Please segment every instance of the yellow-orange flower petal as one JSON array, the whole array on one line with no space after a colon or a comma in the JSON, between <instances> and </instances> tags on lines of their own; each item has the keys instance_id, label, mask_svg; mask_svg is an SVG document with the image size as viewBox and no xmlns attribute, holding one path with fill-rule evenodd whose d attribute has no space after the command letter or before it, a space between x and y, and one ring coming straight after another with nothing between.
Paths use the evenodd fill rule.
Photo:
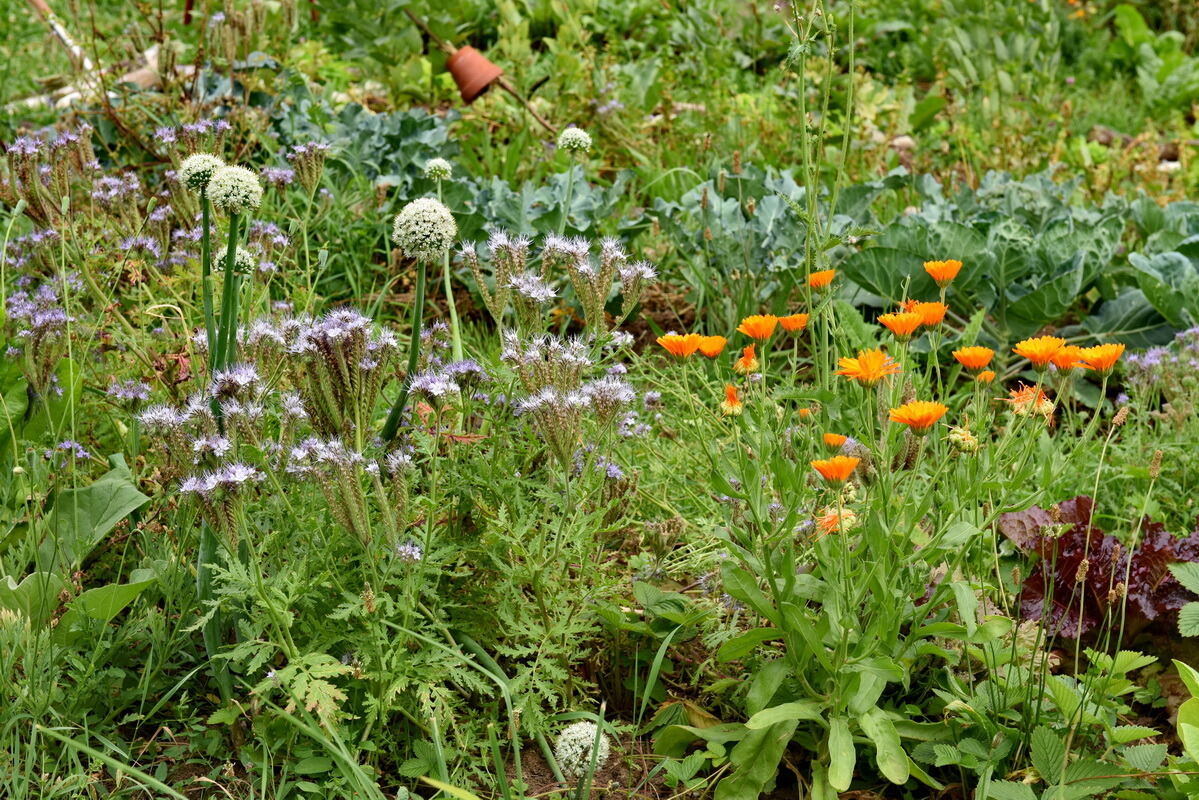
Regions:
<instances>
[{"instance_id":1,"label":"yellow-orange flower petal","mask_svg":"<svg viewBox=\"0 0 1199 800\"><path fill-rule=\"evenodd\" d=\"M961 365L972 372L976 372L985 368L989 365L994 355L994 350L981 346L969 346L953 351L952 355Z\"/></svg>"},{"instance_id":2,"label":"yellow-orange flower petal","mask_svg":"<svg viewBox=\"0 0 1199 800\"><path fill-rule=\"evenodd\" d=\"M1058 337L1042 336L1023 340L1017 343L1013 350L1015 354L1027 359L1038 369L1045 369L1057 351L1065 345L1065 340Z\"/></svg>"},{"instance_id":3,"label":"yellow-orange flower petal","mask_svg":"<svg viewBox=\"0 0 1199 800\"><path fill-rule=\"evenodd\" d=\"M1081 347L1070 345L1065 345L1056 351L1051 357L1051 363L1058 369L1062 371L1068 371L1076 367L1082 366L1081 362L1083 351Z\"/></svg>"},{"instance_id":4,"label":"yellow-orange flower petal","mask_svg":"<svg viewBox=\"0 0 1199 800\"><path fill-rule=\"evenodd\" d=\"M829 507L824 509L816 520L816 526L822 535L838 532L843 534L857 525L858 516L853 510L846 508L835 508Z\"/></svg>"},{"instance_id":5,"label":"yellow-orange flower petal","mask_svg":"<svg viewBox=\"0 0 1199 800\"><path fill-rule=\"evenodd\" d=\"M940 302L921 302L914 304L908 311L916 314L920 317L922 325L930 327L941 324L948 310L947 306Z\"/></svg>"},{"instance_id":6,"label":"yellow-orange flower petal","mask_svg":"<svg viewBox=\"0 0 1199 800\"><path fill-rule=\"evenodd\" d=\"M1052 416L1055 406L1046 393L1038 387L1031 386L1021 383L1017 389L1010 390L1009 404L1013 413L1022 416L1037 414L1048 418Z\"/></svg>"},{"instance_id":7,"label":"yellow-orange flower petal","mask_svg":"<svg viewBox=\"0 0 1199 800\"><path fill-rule=\"evenodd\" d=\"M734 370L741 374L748 374L757 370L759 366L759 362L755 354L755 344L751 344L742 349L742 354L734 363Z\"/></svg>"},{"instance_id":8,"label":"yellow-orange flower petal","mask_svg":"<svg viewBox=\"0 0 1199 800\"><path fill-rule=\"evenodd\" d=\"M672 355L684 358L689 357L694 354L700 345L701 335L693 333L684 335L669 333L658 338L656 342Z\"/></svg>"},{"instance_id":9,"label":"yellow-orange flower petal","mask_svg":"<svg viewBox=\"0 0 1199 800\"><path fill-rule=\"evenodd\" d=\"M739 396L738 390L736 386L729 384L725 386L725 399L720 405L723 416L731 416L740 415L743 411L744 405Z\"/></svg>"},{"instance_id":10,"label":"yellow-orange flower petal","mask_svg":"<svg viewBox=\"0 0 1199 800\"><path fill-rule=\"evenodd\" d=\"M773 315L753 315L743 319L737 331L758 340L764 340L772 335L780 319Z\"/></svg>"},{"instance_id":11,"label":"yellow-orange flower petal","mask_svg":"<svg viewBox=\"0 0 1199 800\"><path fill-rule=\"evenodd\" d=\"M797 313L778 318L779 325L787 332L800 332L804 330L808 323L809 319L809 314L803 313Z\"/></svg>"},{"instance_id":12,"label":"yellow-orange flower petal","mask_svg":"<svg viewBox=\"0 0 1199 800\"><path fill-rule=\"evenodd\" d=\"M706 357L711 358L715 358L722 353L727 343L727 338L720 336L701 336L698 346L699 352Z\"/></svg>"},{"instance_id":13,"label":"yellow-orange flower petal","mask_svg":"<svg viewBox=\"0 0 1199 800\"><path fill-rule=\"evenodd\" d=\"M835 277L836 273L836 269L829 269L820 271L813 272L809 275L808 284L810 288L819 290L827 287L831 284Z\"/></svg>"},{"instance_id":14,"label":"yellow-orange flower petal","mask_svg":"<svg viewBox=\"0 0 1199 800\"><path fill-rule=\"evenodd\" d=\"M828 482L834 484L843 483L853 472L861 461L857 458L839 455L828 459L812 460L810 465Z\"/></svg>"},{"instance_id":15,"label":"yellow-orange flower petal","mask_svg":"<svg viewBox=\"0 0 1199 800\"><path fill-rule=\"evenodd\" d=\"M912 312L884 313L878 317L878 322L888 328L897 338L904 340L910 337L922 324L922 319L919 314Z\"/></svg>"},{"instance_id":16,"label":"yellow-orange flower petal","mask_svg":"<svg viewBox=\"0 0 1199 800\"><path fill-rule=\"evenodd\" d=\"M941 288L948 286L957 276L963 266L961 261L955 260L946 260L944 261L930 261L924 262L923 266L925 270Z\"/></svg>"},{"instance_id":17,"label":"yellow-orange flower petal","mask_svg":"<svg viewBox=\"0 0 1199 800\"><path fill-rule=\"evenodd\" d=\"M841 357L837 365L841 368L834 373L857 381L864 386L872 386L885 377L902 371L901 367L888 355L880 350L859 351L856 357Z\"/></svg>"},{"instance_id":18,"label":"yellow-orange flower petal","mask_svg":"<svg viewBox=\"0 0 1199 800\"><path fill-rule=\"evenodd\" d=\"M913 401L890 410L889 419L893 422L907 425L914 432L923 433L929 430L948 410L947 406L940 403L928 401Z\"/></svg>"},{"instance_id":19,"label":"yellow-orange flower petal","mask_svg":"<svg viewBox=\"0 0 1199 800\"><path fill-rule=\"evenodd\" d=\"M1121 343L1110 343L1082 349L1081 360L1084 367L1102 373L1110 372L1121 357L1125 349L1125 345Z\"/></svg>"},{"instance_id":20,"label":"yellow-orange flower petal","mask_svg":"<svg viewBox=\"0 0 1199 800\"><path fill-rule=\"evenodd\" d=\"M975 381L984 384L990 384L996 377L996 373L991 370L985 370L975 375Z\"/></svg>"},{"instance_id":21,"label":"yellow-orange flower petal","mask_svg":"<svg viewBox=\"0 0 1199 800\"><path fill-rule=\"evenodd\" d=\"M829 432L827 432L822 435L822 440L826 446L833 450L838 450L844 445L848 438L847 436Z\"/></svg>"}]
</instances>

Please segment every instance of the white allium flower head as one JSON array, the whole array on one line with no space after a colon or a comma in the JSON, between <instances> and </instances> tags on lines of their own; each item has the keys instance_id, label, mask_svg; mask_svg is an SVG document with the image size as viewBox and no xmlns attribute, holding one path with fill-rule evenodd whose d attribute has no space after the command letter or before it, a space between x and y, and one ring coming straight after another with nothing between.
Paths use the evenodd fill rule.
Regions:
<instances>
[{"instance_id":1,"label":"white allium flower head","mask_svg":"<svg viewBox=\"0 0 1199 800\"><path fill-rule=\"evenodd\" d=\"M208 194L214 205L231 214L239 214L259 207L262 195L262 189L257 175L249 169L239 166L224 166L214 172L208 186Z\"/></svg>"},{"instance_id":2,"label":"white allium flower head","mask_svg":"<svg viewBox=\"0 0 1199 800\"><path fill-rule=\"evenodd\" d=\"M558 141L558 147L569 152L587 152L591 149L592 143L592 139L590 135L581 129L576 127L568 127L561 132Z\"/></svg>"},{"instance_id":3,"label":"white allium flower head","mask_svg":"<svg viewBox=\"0 0 1199 800\"><path fill-rule=\"evenodd\" d=\"M589 721L581 721L569 725L560 732L554 750L554 755L565 777L575 779L584 776L590 767L593 748L596 747L596 737L599 737L596 765L597 771L604 766L610 755L610 744L607 736L599 732L596 724Z\"/></svg>"},{"instance_id":4,"label":"white allium flower head","mask_svg":"<svg viewBox=\"0 0 1199 800\"><path fill-rule=\"evenodd\" d=\"M414 259L427 262L440 259L450 248L457 234L457 224L448 208L438 200L431 198L420 198L407 204L395 218L392 239L405 255Z\"/></svg>"},{"instance_id":5,"label":"white allium flower head","mask_svg":"<svg viewBox=\"0 0 1199 800\"><path fill-rule=\"evenodd\" d=\"M257 258L249 251L240 246L236 248L234 259L235 270L241 273L253 272L257 268L258 264Z\"/></svg>"},{"instance_id":6,"label":"white allium flower head","mask_svg":"<svg viewBox=\"0 0 1199 800\"><path fill-rule=\"evenodd\" d=\"M203 194L208 186L215 172L225 166L223 160L213 155L205 153L196 153L184 159L180 166L179 175L182 181L191 189L199 194Z\"/></svg>"},{"instance_id":7,"label":"white allium flower head","mask_svg":"<svg viewBox=\"0 0 1199 800\"><path fill-rule=\"evenodd\" d=\"M432 158L425 163L424 170L424 177L428 179L440 181L447 180L452 176L452 165L446 159L440 158Z\"/></svg>"}]
</instances>

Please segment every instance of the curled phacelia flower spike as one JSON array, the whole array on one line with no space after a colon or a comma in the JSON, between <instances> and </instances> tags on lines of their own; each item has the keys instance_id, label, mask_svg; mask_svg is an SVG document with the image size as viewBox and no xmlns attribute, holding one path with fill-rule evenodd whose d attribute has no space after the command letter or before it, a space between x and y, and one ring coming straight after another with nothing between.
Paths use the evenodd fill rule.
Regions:
<instances>
[{"instance_id":1,"label":"curled phacelia flower spike","mask_svg":"<svg viewBox=\"0 0 1199 800\"><path fill-rule=\"evenodd\" d=\"M457 234L457 225L452 214L444 204L434 198L420 198L407 204L395 218L392 239L406 256L415 260L430 262L441 258L450 248Z\"/></svg>"},{"instance_id":2,"label":"curled phacelia flower spike","mask_svg":"<svg viewBox=\"0 0 1199 800\"><path fill-rule=\"evenodd\" d=\"M440 158L433 158L425 163L423 173L425 178L430 180L441 181L450 179L452 172L452 165L446 159Z\"/></svg>"},{"instance_id":3,"label":"curled phacelia flower spike","mask_svg":"<svg viewBox=\"0 0 1199 800\"><path fill-rule=\"evenodd\" d=\"M585 153L591 150L592 143L592 139L590 135L581 129L576 127L568 127L561 132L558 139L558 147L572 153L580 152Z\"/></svg>"},{"instance_id":4,"label":"curled phacelia flower spike","mask_svg":"<svg viewBox=\"0 0 1199 800\"><path fill-rule=\"evenodd\" d=\"M591 767L593 751L595 752L595 762L597 771L605 765L610 755L610 744L607 736L600 731L595 723L588 721L579 721L568 726L559 734L554 750L555 757L565 777L572 779L583 777Z\"/></svg>"},{"instance_id":5,"label":"curled phacelia flower spike","mask_svg":"<svg viewBox=\"0 0 1199 800\"><path fill-rule=\"evenodd\" d=\"M223 160L213 155L205 153L198 153L190 156L181 163L179 171L179 176L183 183L193 191L201 195L205 194L215 173L226 166Z\"/></svg>"},{"instance_id":6,"label":"curled phacelia flower spike","mask_svg":"<svg viewBox=\"0 0 1199 800\"><path fill-rule=\"evenodd\" d=\"M207 187L208 195L215 206L231 214L239 214L258 208L261 202L262 189L258 176L247 168L236 166L223 166L213 173Z\"/></svg>"}]
</instances>

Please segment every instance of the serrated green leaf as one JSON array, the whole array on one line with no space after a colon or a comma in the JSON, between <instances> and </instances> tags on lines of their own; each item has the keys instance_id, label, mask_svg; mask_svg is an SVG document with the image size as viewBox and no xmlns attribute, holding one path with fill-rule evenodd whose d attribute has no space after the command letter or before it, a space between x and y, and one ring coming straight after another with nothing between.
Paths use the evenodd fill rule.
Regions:
<instances>
[{"instance_id":1,"label":"serrated green leaf","mask_svg":"<svg viewBox=\"0 0 1199 800\"><path fill-rule=\"evenodd\" d=\"M1029 785L1012 781L993 781L988 785L987 796L996 800L1037 800L1037 796Z\"/></svg>"},{"instance_id":2,"label":"serrated green leaf","mask_svg":"<svg viewBox=\"0 0 1199 800\"><path fill-rule=\"evenodd\" d=\"M1035 729L1031 736L1031 754L1032 762L1038 773L1049 783L1054 783L1061 774L1065 753L1065 746L1061 738L1044 726Z\"/></svg>"},{"instance_id":3,"label":"serrated green leaf","mask_svg":"<svg viewBox=\"0 0 1199 800\"><path fill-rule=\"evenodd\" d=\"M1186 604L1179 610L1178 627L1180 635L1187 637L1191 637L1199 635L1199 602L1191 602Z\"/></svg>"},{"instance_id":4,"label":"serrated green leaf","mask_svg":"<svg viewBox=\"0 0 1199 800\"><path fill-rule=\"evenodd\" d=\"M1125 744L1140 739L1160 735L1160 731L1155 729L1143 726L1117 726L1112 733L1112 740L1117 744Z\"/></svg>"},{"instance_id":5,"label":"serrated green leaf","mask_svg":"<svg viewBox=\"0 0 1199 800\"><path fill-rule=\"evenodd\" d=\"M1144 744L1126 747L1122 752L1127 763L1135 769L1145 772L1153 772L1159 769L1167 757L1168 749L1165 744Z\"/></svg>"}]
</instances>

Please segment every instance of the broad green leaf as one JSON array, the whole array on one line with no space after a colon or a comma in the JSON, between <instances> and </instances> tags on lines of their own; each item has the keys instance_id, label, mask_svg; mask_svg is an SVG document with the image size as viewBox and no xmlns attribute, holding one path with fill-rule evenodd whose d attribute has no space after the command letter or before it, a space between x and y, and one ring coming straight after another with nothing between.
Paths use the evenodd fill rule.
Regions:
<instances>
[{"instance_id":1,"label":"broad green leaf","mask_svg":"<svg viewBox=\"0 0 1199 800\"><path fill-rule=\"evenodd\" d=\"M91 484L81 488L64 490L55 496L54 506L46 524L47 532L39 550L39 564L45 569L76 570L95 546L122 520L135 510L148 502L149 498L137 489L122 456L110 456L111 470Z\"/></svg>"},{"instance_id":2,"label":"broad green leaf","mask_svg":"<svg viewBox=\"0 0 1199 800\"><path fill-rule=\"evenodd\" d=\"M732 597L745 603L756 613L769 620L775 625L779 626L779 616L777 611L760 588L757 579L746 570L734 564L726 562L722 572L723 581L725 589Z\"/></svg>"},{"instance_id":3,"label":"broad green leaf","mask_svg":"<svg viewBox=\"0 0 1199 800\"><path fill-rule=\"evenodd\" d=\"M1183 662L1176 660L1172 661L1178 673L1179 677L1184 683L1190 693L1192 698L1199 698L1199 672Z\"/></svg>"},{"instance_id":4,"label":"broad green leaf","mask_svg":"<svg viewBox=\"0 0 1199 800\"><path fill-rule=\"evenodd\" d=\"M828 781L837 791L847 791L851 783L856 762L856 751L847 720L840 717L835 717L830 720L828 742L829 758Z\"/></svg>"},{"instance_id":5,"label":"broad green leaf","mask_svg":"<svg viewBox=\"0 0 1199 800\"><path fill-rule=\"evenodd\" d=\"M1065 755L1065 746L1061 738L1044 726L1035 728L1031 736L1031 754L1033 765L1041 776L1049 783L1055 783L1061 774Z\"/></svg>"},{"instance_id":6,"label":"broad green leaf","mask_svg":"<svg viewBox=\"0 0 1199 800\"><path fill-rule=\"evenodd\" d=\"M1191 562L1170 563L1168 567L1176 579L1186 588L1195 594L1199 594L1199 563Z\"/></svg>"},{"instance_id":7,"label":"broad green leaf","mask_svg":"<svg viewBox=\"0 0 1199 800\"><path fill-rule=\"evenodd\" d=\"M1199 602L1191 602L1184 605L1179 611L1178 626L1180 635L1187 637L1199 636Z\"/></svg>"},{"instance_id":8,"label":"broad green leaf","mask_svg":"<svg viewBox=\"0 0 1199 800\"><path fill-rule=\"evenodd\" d=\"M690 745L697 740L719 743L739 741L747 736L747 729L743 724L731 723L707 727L672 725L661 730L654 739L654 750L656 754L677 758L682 756Z\"/></svg>"},{"instance_id":9,"label":"broad green leaf","mask_svg":"<svg viewBox=\"0 0 1199 800\"><path fill-rule=\"evenodd\" d=\"M69 644L77 637L79 630L86 628L85 619L91 619L106 623L115 617L151 584L155 582L155 578L135 583L111 584L87 590L76 598L71 604L71 608L62 616L54 630L56 640L64 644Z\"/></svg>"},{"instance_id":10,"label":"broad green leaf","mask_svg":"<svg viewBox=\"0 0 1199 800\"><path fill-rule=\"evenodd\" d=\"M959 615L969 637L973 636L977 628L977 620L978 598L971 586L961 581L955 581L949 585L956 599Z\"/></svg>"},{"instance_id":11,"label":"broad green leaf","mask_svg":"<svg viewBox=\"0 0 1199 800\"><path fill-rule=\"evenodd\" d=\"M1122 751L1125 761L1134 768L1146 772L1153 772L1159 769L1166 759L1168 751L1167 744L1143 744L1127 747Z\"/></svg>"},{"instance_id":12,"label":"broad green leaf","mask_svg":"<svg viewBox=\"0 0 1199 800\"><path fill-rule=\"evenodd\" d=\"M721 781L716 788L713 800L756 800L774 780L783 754L797 726L797 721L792 719L778 722L768 727L750 731L747 737L735 746L730 755L730 761L734 768L732 774Z\"/></svg>"},{"instance_id":13,"label":"broad green leaf","mask_svg":"<svg viewBox=\"0 0 1199 800\"><path fill-rule=\"evenodd\" d=\"M330 771L333 767L333 762L331 758L316 756L310 756L299 761L293 766L292 771L300 775L311 775L324 773Z\"/></svg>"},{"instance_id":14,"label":"broad green leaf","mask_svg":"<svg viewBox=\"0 0 1199 800\"><path fill-rule=\"evenodd\" d=\"M31 627L38 628L45 624L59 604L58 597L60 593L68 588L64 580L56 574L48 572L36 572L27 576L18 584L13 577L7 576L0 584L0 608L19 612L29 620Z\"/></svg>"},{"instance_id":15,"label":"broad green leaf","mask_svg":"<svg viewBox=\"0 0 1199 800\"><path fill-rule=\"evenodd\" d=\"M820 704L813 701L796 701L778 705L762 710L755 714L745 723L745 727L751 730L756 730L770 727L780 722L804 720L818 721L823 719Z\"/></svg>"},{"instance_id":16,"label":"broad green leaf","mask_svg":"<svg viewBox=\"0 0 1199 800\"><path fill-rule=\"evenodd\" d=\"M742 658L750 654L762 643L781 638L782 632L775 628L756 628L747 631L723 643L717 651L717 661L726 662Z\"/></svg>"},{"instance_id":17,"label":"broad green leaf","mask_svg":"<svg viewBox=\"0 0 1199 800\"><path fill-rule=\"evenodd\" d=\"M996 800L1037 800L1037 796L1030 785L1022 783L1004 780L1002 781L993 781L988 785L987 797Z\"/></svg>"},{"instance_id":18,"label":"broad green leaf","mask_svg":"<svg viewBox=\"0 0 1199 800\"><path fill-rule=\"evenodd\" d=\"M876 752L876 762L880 772L891 782L900 785L905 784L910 776L910 762L900 743L900 739L893 723L882 709L876 707L858 717L859 727L875 746Z\"/></svg>"},{"instance_id":19,"label":"broad green leaf","mask_svg":"<svg viewBox=\"0 0 1199 800\"><path fill-rule=\"evenodd\" d=\"M1112 733L1112 740L1118 744L1124 744L1144 738L1160 735L1160 731L1153 728L1142 726L1117 726Z\"/></svg>"},{"instance_id":20,"label":"broad green leaf","mask_svg":"<svg viewBox=\"0 0 1199 800\"><path fill-rule=\"evenodd\" d=\"M759 669L754 677L746 694L746 709L751 716L767 707L785 678L790 673L786 660L779 659L769 662Z\"/></svg>"}]
</instances>

